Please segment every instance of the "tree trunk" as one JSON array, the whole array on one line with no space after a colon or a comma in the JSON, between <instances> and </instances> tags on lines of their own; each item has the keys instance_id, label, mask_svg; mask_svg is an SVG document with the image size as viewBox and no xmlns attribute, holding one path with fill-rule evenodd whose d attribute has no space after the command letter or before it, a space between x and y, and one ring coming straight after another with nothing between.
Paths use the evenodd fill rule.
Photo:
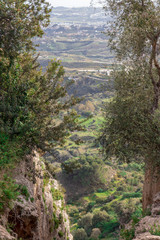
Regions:
<instances>
[{"instance_id":1,"label":"tree trunk","mask_svg":"<svg viewBox=\"0 0 160 240\"><path fill-rule=\"evenodd\" d=\"M147 162L146 164L145 171L145 175L143 191L143 201L142 199L143 210L150 207L152 205L153 201L153 199L156 193L160 192L160 166L157 166L153 165L153 162Z\"/></svg>"}]
</instances>

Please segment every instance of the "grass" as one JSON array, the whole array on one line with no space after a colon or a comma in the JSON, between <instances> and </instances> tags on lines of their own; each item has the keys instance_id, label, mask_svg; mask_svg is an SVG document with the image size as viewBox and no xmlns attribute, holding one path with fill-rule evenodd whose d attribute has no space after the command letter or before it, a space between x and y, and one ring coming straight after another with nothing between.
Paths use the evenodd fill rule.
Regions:
<instances>
[{"instance_id":1,"label":"grass","mask_svg":"<svg viewBox=\"0 0 160 240\"><path fill-rule=\"evenodd\" d=\"M135 207L135 213L134 211L132 215L134 219L139 219L139 214L141 214L141 192L136 192L139 186L132 186L134 191L130 193L122 191L120 187L126 189L126 178L130 177L135 174L142 175L142 169L137 172L137 168L134 166L128 166L127 163L125 166L121 166L114 178L108 183L107 190L103 189L99 189L91 194L87 195L82 198L82 202L75 202L71 206L76 206L77 212L75 218L74 215L71 218L71 223L73 223L72 229L76 230L78 219L90 211L93 215L94 214L99 211L103 211L105 209L110 216L112 220L105 222L100 226L102 234L101 233L100 239L114 240L119 239L118 233L119 227L119 216L124 214L116 212L121 208L117 206L121 206L122 210L126 211L127 204L133 204L133 210ZM124 167L129 169L129 172L126 171L126 174L120 174L123 170ZM133 233L123 232L123 236L128 236L130 237ZM131 183L129 181L127 187L129 187ZM133 200L133 203L129 202ZM133 167L132 171L131 167ZM86 203L82 203L83 201Z\"/></svg>"}]
</instances>

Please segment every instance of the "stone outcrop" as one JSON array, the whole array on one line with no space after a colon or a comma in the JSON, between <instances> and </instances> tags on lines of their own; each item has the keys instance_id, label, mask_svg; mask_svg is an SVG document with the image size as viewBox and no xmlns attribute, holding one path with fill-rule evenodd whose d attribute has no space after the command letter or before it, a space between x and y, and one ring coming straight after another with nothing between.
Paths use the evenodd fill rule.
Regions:
<instances>
[{"instance_id":1,"label":"stone outcrop","mask_svg":"<svg viewBox=\"0 0 160 240\"><path fill-rule=\"evenodd\" d=\"M0 240L15 240L16 238L10 235L10 233L2 226L0 226Z\"/></svg>"},{"instance_id":2,"label":"stone outcrop","mask_svg":"<svg viewBox=\"0 0 160 240\"><path fill-rule=\"evenodd\" d=\"M147 233L143 233L138 236L135 240L160 240L160 236L156 236L152 235L148 232Z\"/></svg>"},{"instance_id":3,"label":"stone outcrop","mask_svg":"<svg viewBox=\"0 0 160 240\"><path fill-rule=\"evenodd\" d=\"M0 219L0 240L12 240L16 239L31 240L73 240L71 233L70 235L70 230L68 217L65 210L65 204L63 199L63 195L61 191L58 183L50 174L46 169L46 168L38 153L34 151L34 155L27 156L25 160L18 164L17 168L13 170L14 178L17 184L21 186L20 195L13 205L11 209L5 209L4 213Z\"/></svg>"},{"instance_id":4,"label":"stone outcrop","mask_svg":"<svg viewBox=\"0 0 160 240\"><path fill-rule=\"evenodd\" d=\"M156 236L156 232L158 232L160 235L160 192L159 192L154 196L153 200L153 204L151 206L151 215L149 216L147 216L141 219L139 223L136 225L135 230L135 236L134 240L160 240L160 236ZM150 234L153 233L154 235Z\"/></svg>"}]
</instances>

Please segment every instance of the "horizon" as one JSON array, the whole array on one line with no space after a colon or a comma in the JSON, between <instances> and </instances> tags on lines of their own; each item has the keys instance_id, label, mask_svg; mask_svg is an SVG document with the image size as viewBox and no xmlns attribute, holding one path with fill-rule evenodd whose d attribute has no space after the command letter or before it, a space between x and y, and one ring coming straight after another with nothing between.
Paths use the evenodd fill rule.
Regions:
<instances>
[{"instance_id":1,"label":"horizon","mask_svg":"<svg viewBox=\"0 0 160 240\"><path fill-rule=\"evenodd\" d=\"M91 4L92 0L75 0L77 1L73 0L48 0L50 4L54 7L64 7L71 8L86 7L91 7ZM93 6L97 6L99 5L95 5Z\"/></svg>"}]
</instances>

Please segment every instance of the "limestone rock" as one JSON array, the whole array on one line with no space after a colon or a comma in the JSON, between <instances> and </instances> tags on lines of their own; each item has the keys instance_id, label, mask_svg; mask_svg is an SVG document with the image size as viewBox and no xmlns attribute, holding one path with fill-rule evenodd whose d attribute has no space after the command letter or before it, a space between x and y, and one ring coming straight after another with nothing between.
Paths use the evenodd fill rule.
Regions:
<instances>
[{"instance_id":1,"label":"limestone rock","mask_svg":"<svg viewBox=\"0 0 160 240\"><path fill-rule=\"evenodd\" d=\"M17 238L12 237L3 226L0 225L0 240L14 240Z\"/></svg>"},{"instance_id":2,"label":"limestone rock","mask_svg":"<svg viewBox=\"0 0 160 240\"><path fill-rule=\"evenodd\" d=\"M139 221L137 228L136 226L135 234L137 235L139 234L147 231L148 232L151 228L152 226L156 226L160 225L160 216L153 217L151 216L147 216L143 218L142 218L140 222Z\"/></svg>"},{"instance_id":3,"label":"limestone rock","mask_svg":"<svg viewBox=\"0 0 160 240\"><path fill-rule=\"evenodd\" d=\"M151 206L151 216L147 216L141 219L137 225L135 227L135 236L134 240L160 240L160 236L158 236L152 235L150 232L152 228L153 230L153 231L158 229L159 231L160 229L160 192L159 192L155 194L153 198L153 202Z\"/></svg>"},{"instance_id":4,"label":"limestone rock","mask_svg":"<svg viewBox=\"0 0 160 240\"><path fill-rule=\"evenodd\" d=\"M159 192L154 196L153 200L152 209L151 210L152 216L160 215L160 192Z\"/></svg>"},{"instance_id":5,"label":"limestone rock","mask_svg":"<svg viewBox=\"0 0 160 240\"><path fill-rule=\"evenodd\" d=\"M24 187L24 190L18 198L13 204L12 209L7 209L4 214L2 217L1 215L0 224L4 226L0 228L0 240L12 240L16 239L35 240L54 240L52 239L61 240L74 239L70 233L70 229L68 216L65 210L65 203L61 196L60 187L59 183L54 179L52 177L45 167L45 166L38 153L36 151L31 155L27 156L25 160L18 164L13 173L16 183ZM9 234L4 227L8 225L11 227L10 231L14 234ZM11 237L16 236L18 237Z\"/></svg>"},{"instance_id":6,"label":"limestone rock","mask_svg":"<svg viewBox=\"0 0 160 240\"><path fill-rule=\"evenodd\" d=\"M138 237L133 240L160 240L160 236L156 236L152 235L148 232L144 233L143 233L137 236Z\"/></svg>"}]
</instances>

